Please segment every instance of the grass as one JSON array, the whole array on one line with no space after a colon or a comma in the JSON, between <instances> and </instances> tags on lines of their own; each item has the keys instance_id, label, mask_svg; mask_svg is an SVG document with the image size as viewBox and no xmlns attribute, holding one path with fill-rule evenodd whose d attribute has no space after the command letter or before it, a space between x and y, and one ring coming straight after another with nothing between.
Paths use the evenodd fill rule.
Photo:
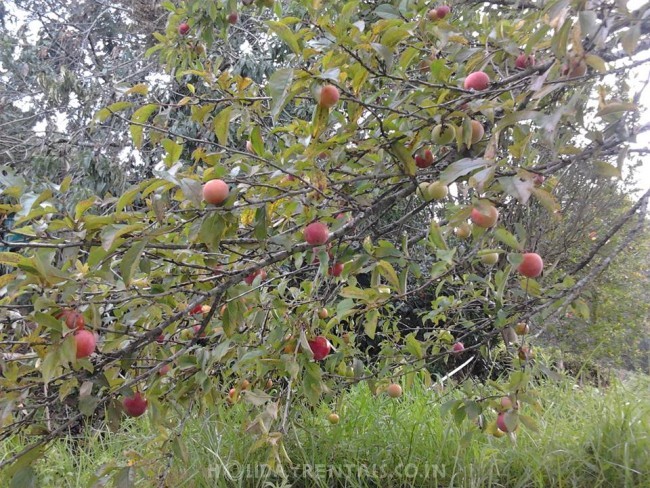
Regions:
<instances>
[{"instance_id":1,"label":"grass","mask_svg":"<svg viewBox=\"0 0 650 488\"><path fill-rule=\"evenodd\" d=\"M402 399L396 401L383 396L375 397L364 387L355 388L338 399L341 423L330 426L326 416L334 409L332 405L323 405L316 410L300 409L283 440L285 451L277 444L262 442L255 446L256 438L243 429L247 406L241 404L231 408L221 408L188 421L181 439L171 438L169 445L175 456L168 458L157 449L167 434L142 420L130 422L125 430L114 434L89 432L83 445L75 447L69 442L56 442L34 466L40 486L74 487L89 486L104 476L132 480L134 486L156 486L155 479L170 459L170 467L166 486L180 487L327 486L372 487L414 486L433 487L650 487L650 380L642 379L627 387L615 385L604 391L588 387L577 389L570 383L544 385L538 390L544 407L541 412L528 412L539 424L539 432L520 428L515 441L507 437L497 438L477 432L466 423L456 426L451 415L440 416L438 394L417 387L407 391ZM273 466L274 462L282 463L289 481L285 483L262 464ZM4 457L19 446L16 439L0 447L0 456ZM0 486L9 486L7 482L0 477Z\"/></svg>"}]
</instances>

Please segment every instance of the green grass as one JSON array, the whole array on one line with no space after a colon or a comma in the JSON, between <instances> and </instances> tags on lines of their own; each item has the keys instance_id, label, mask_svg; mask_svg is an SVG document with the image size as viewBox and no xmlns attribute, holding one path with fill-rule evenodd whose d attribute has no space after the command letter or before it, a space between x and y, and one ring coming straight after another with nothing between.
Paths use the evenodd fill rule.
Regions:
<instances>
[{"instance_id":1,"label":"green grass","mask_svg":"<svg viewBox=\"0 0 650 488\"><path fill-rule=\"evenodd\" d=\"M442 401L434 392L417 388L408 390L401 400L373 396L364 386L354 389L338 399L341 422L335 426L326 422L333 405L323 405L316 410L300 409L283 440L291 465L284 459L285 471L291 482L283 486L312 486L389 487L395 486L460 487L650 487L650 381L644 379L626 387L615 385L604 391L587 387L577 390L570 384L547 384L538 390L544 407L540 412L526 412L538 420L539 432L520 428L515 442L508 437L498 438L477 432L470 437L468 424L457 426L449 414L441 418L439 406ZM256 439L243 428L247 406L238 405L188 420L181 442L175 442L166 486L180 487L251 486L282 486L278 477L259 465L284 456L280 449L274 450L264 442L259 449L252 449ZM155 478L166 464L165 454L153 449L166 434L139 420L128 425L127 430L114 434L89 432L83 444L75 448L71 442L59 442L47 451L46 458L34 463L40 486L73 487L90 485L94 473L101 475L102 465L109 475L133 475L135 486L156 486ZM15 439L0 448L0 456L6 456L19 445ZM263 475L276 483L265 485ZM154 462L143 461L139 456L147 457ZM0 487L9 484L0 478Z\"/></svg>"}]
</instances>

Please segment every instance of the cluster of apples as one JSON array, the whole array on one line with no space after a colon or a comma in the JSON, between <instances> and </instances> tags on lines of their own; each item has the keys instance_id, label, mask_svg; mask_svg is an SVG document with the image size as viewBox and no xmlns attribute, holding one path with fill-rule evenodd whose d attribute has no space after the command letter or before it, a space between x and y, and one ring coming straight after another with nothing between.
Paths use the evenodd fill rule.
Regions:
<instances>
[{"instance_id":1,"label":"cluster of apples","mask_svg":"<svg viewBox=\"0 0 650 488\"><path fill-rule=\"evenodd\" d=\"M74 336L76 347L76 358L80 359L88 357L94 352L96 345L96 338L94 333L85 329L85 319L82 313L76 310L70 309L64 309L56 315L56 318L63 320L66 324L67 327L74 330Z\"/></svg>"}]
</instances>

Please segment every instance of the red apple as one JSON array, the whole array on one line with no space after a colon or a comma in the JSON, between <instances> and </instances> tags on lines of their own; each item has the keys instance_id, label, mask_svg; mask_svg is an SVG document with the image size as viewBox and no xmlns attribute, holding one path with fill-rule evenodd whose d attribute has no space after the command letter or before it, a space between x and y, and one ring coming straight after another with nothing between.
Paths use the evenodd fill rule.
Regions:
<instances>
[{"instance_id":1,"label":"red apple","mask_svg":"<svg viewBox=\"0 0 650 488\"><path fill-rule=\"evenodd\" d=\"M525 276L529 278L534 278L538 276L542 273L543 269L543 261L541 257L536 253L524 253L523 256L523 260L518 267L518 272Z\"/></svg>"},{"instance_id":2,"label":"red apple","mask_svg":"<svg viewBox=\"0 0 650 488\"><path fill-rule=\"evenodd\" d=\"M485 72L480 71L469 74L465 79L464 84L465 90L475 90L479 91L487 89L489 85L490 81L489 76Z\"/></svg>"},{"instance_id":3,"label":"red apple","mask_svg":"<svg viewBox=\"0 0 650 488\"><path fill-rule=\"evenodd\" d=\"M257 276L261 276L261 280L262 282L265 278L266 280L267 275L266 271L264 269L260 269L256 271L247 276L244 280L246 284L251 285L254 281Z\"/></svg>"},{"instance_id":4,"label":"red apple","mask_svg":"<svg viewBox=\"0 0 650 488\"><path fill-rule=\"evenodd\" d=\"M313 339L308 341L308 343L313 354L314 359L318 361L323 359L328 356L331 350L331 346L328 340L323 336L318 336Z\"/></svg>"},{"instance_id":5,"label":"red apple","mask_svg":"<svg viewBox=\"0 0 650 488\"><path fill-rule=\"evenodd\" d=\"M320 91L318 104L324 108L328 109L336 105L339 100L340 96L339 90L336 86L332 85L324 85Z\"/></svg>"},{"instance_id":6,"label":"red apple","mask_svg":"<svg viewBox=\"0 0 650 488\"><path fill-rule=\"evenodd\" d=\"M303 234L305 241L312 246L318 246L326 243L329 238L329 231L328 226L320 222L313 222L305 227Z\"/></svg>"},{"instance_id":7,"label":"red apple","mask_svg":"<svg viewBox=\"0 0 650 488\"><path fill-rule=\"evenodd\" d=\"M323 319L323 320L328 318L329 317L329 313L327 309L328 308L321 308L318 312L318 314L319 318Z\"/></svg>"},{"instance_id":8,"label":"red apple","mask_svg":"<svg viewBox=\"0 0 650 488\"><path fill-rule=\"evenodd\" d=\"M178 33L182 36L183 36L187 35L190 29L190 27L188 23L184 22L178 25Z\"/></svg>"},{"instance_id":9,"label":"red apple","mask_svg":"<svg viewBox=\"0 0 650 488\"><path fill-rule=\"evenodd\" d=\"M442 19L444 18L450 13L451 9L449 6L445 5L440 5L442 6L438 6L435 10L437 15L437 18Z\"/></svg>"},{"instance_id":10,"label":"red apple","mask_svg":"<svg viewBox=\"0 0 650 488\"><path fill-rule=\"evenodd\" d=\"M427 18L432 21L436 21L438 20L438 16L437 9L433 8L434 9L430 9L427 13Z\"/></svg>"},{"instance_id":11,"label":"red apple","mask_svg":"<svg viewBox=\"0 0 650 488\"><path fill-rule=\"evenodd\" d=\"M484 127L479 121L475 120L471 120L472 135L471 136L471 143L472 145L476 144L483 138L484 134Z\"/></svg>"},{"instance_id":12,"label":"red apple","mask_svg":"<svg viewBox=\"0 0 650 488\"><path fill-rule=\"evenodd\" d=\"M515 325L514 330L516 334L522 336L528 334L530 330L528 323L524 322L520 322Z\"/></svg>"},{"instance_id":13,"label":"red apple","mask_svg":"<svg viewBox=\"0 0 650 488\"><path fill-rule=\"evenodd\" d=\"M538 187L542 186L545 180L545 178L544 176L540 174L536 174L533 179L534 184L537 188Z\"/></svg>"},{"instance_id":14,"label":"red apple","mask_svg":"<svg viewBox=\"0 0 650 488\"><path fill-rule=\"evenodd\" d=\"M505 421L505 412L502 412L498 414L498 415L496 423L499 430L505 433L509 432L507 425Z\"/></svg>"},{"instance_id":15,"label":"red apple","mask_svg":"<svg viewBox=\"0 0 650 488\"><path fill-rule=\"evenodd\" d=\"M137 391L132 397L128 397L124 398L122 402L123 408L128 417L139 417L147 410L148 402L145 397L142 396L141 392Z\"/></svg>"},{"instance_id":16,"label":"red apple","mask_svg":"<svg viewBox=\"0 0 650 488\"><path fill-rule=\"evenodd\" d=\"M96 339L94 334L87 330L83 329L81 330L77 330L74 335L76 346L76 358L83 358L87 357L91 355L95 349L96 343Z\"/></svg>"},{"instance_id":17,"label":"red apple","mask_svg":"<svg viewBox=\"0 0 650 488\"><path fill-rule=\"evenodd\" d=\"M203 313L203 306L200 304L198 304L192 308L190 312L191 315L194 315Z\"/></svg>"},{"instance_id":18,"label":"red apple","mask_svg":"<svg viewBox=\"0 0 650 488\"><path fill-rule=\"evenodd\" d=\"M510 397L506 396L505 396L500 399L500 405L501 409L505 410L509 410L513 407L513 403Z\"/></svg>"},{"instance_id":19,"label":"red apple","mask_svg":"<svg viewBox=\"0 0 650 488\"><path fill-rule=\"evenodd\" d=\"M229 192L229 187L223 180L219 179L215 179L209 181L204 184L203 189L203 198L206 202L211 204L218 205L224 202L228 198Z\"/></svg>"},{"instance_id":20,"label":"red apple","mask_svg":"<svg viewBox=\"0 0 650 488\"><path fill-rule=\"evenodd\" d=\"M453 353L456 354L460 354L465 348L464 349L464 344L461 342L457 342L453 344L452 349Z\"/></svg>"},{"instance_id":21,"label":"red apple","mask_svg":"<svg viewBox=\"0 0 650 488\"><path fill-rule=\"evenodd\" d=\"M389 397L394 398L398 398L402 396L403 391L401 385L400 385L396 383L392 383L387 387L386 391Z\"/></svg>"},{"instance_id":22,"label":"red apple","mask_svg":"<svg viewBox=\"0 0 650 488\"><path fill-rule=\"evenodd\" d=\"M516 58L515 63L516 68L521 69L525 69L534 65L535 61L534 56L522 53Z\"/></svg>"},{"instance_id":23,"label":"red apple","mask_svg":"<svg viewBox=\"0 0 650 488\"><path fill-rule=\"evenodd\" d=\"M158 370L158 374L161 376L168 374L171 369L170 365L168 364L167 363Z\"/></svg>"},{"instance_id":24,"label":"red apple","mask_svg":"<svg viewBox=\"0 0 650 488\"><path fill-rule=\"evenodd\" d=\"M526 361L534 358L535 354L531 347L524 345L519 348L518 352L518 356L521 361Z\"/></svg>"},{"instance_id":25,"label":"red apple","mask_svg":"<svg viewBox=\"0 0 650 488\"><path fill-rule=\"evenodd\" d=\"M483 205L485 206L477 207L473 208L470 215L470 218L474 224L480 227L485 228L490 228L495 226L498 219L499 213L495 207L491 205Z\"/></svg>"},{"instance_id":26,"label":"red apple","mask_svg":"<svg viewBox=\"0 0 650 488\"><path fill-rule=\"evenodd\" d=\"M227 19L228 23L233 24L233 25L237 23L238 19L238 15L237 12L231 12L227 17Z\"/></svg>"},{"instance_id":27,"label":"red apple","mask_svg":"<svg viewBox=\"0 0 650 488\"><path fill-rule=\"evenodd\" d=\"M157 336L156 341L159 344L163 344L165 341L165 335L163 334L161 334Z\"/></svg>"},{"instance_id":28,"label":"red apple","mask_svg":"<svg viewBox=\"0 0 650 488\"><path fill-rule=\"evenodd\" d=\"M199 332L201 328L201 325L198 324L193 326L194 335L196 336ZM206 333L205 331L201 333L200 337L202 338L206 337Z\"/></svg>"},{"instance_id":29,"label":"red apple","mask_svg":"<svg viewBox=\"0 0 650 488\"><path fill-rule=\"evenodd\" d=\"M75 329L79 330L85 328L85 320L83 315L79 312L75 310L69 309L65 309L60 312L56 317L65 321L67 327L71 329Z\"/></svg>"},{"instance_id":30,"label":"red apple","mask_svg":"<svg viewBox=\"0 0 650 488\"><path fill-rule=\"evenodd\" d=\"M338 262L331 266L328 271L328 274L335 277L339 277L342 273L344 265L340 262Z\"/></svg>"}]
</instances>

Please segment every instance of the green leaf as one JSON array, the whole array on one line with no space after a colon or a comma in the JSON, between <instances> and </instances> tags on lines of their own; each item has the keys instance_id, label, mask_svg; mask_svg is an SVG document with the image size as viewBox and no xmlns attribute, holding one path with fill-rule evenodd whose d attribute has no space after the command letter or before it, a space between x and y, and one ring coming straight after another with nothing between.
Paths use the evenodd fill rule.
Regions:
<instances>
[{"instance_id":1,"label":"green leaf","mask_svg":"<svg viewBox=\"0 0 650 488\"><path fill-rule=\"evenodd\" d=\"M103 122L115 113L125 110L134 104L130 102L123 101L114 103L109 106L98 111L94 118L100 122Z\"/></svg>"},{"instance_id":2,"label":"green leaf","mask_svg":"<svg viewBox=\"0 0 650 488\"><path fill-rule=\"evenodd\" d=\"M641 33L641 22L636 22L626 31L622 34L621 39L621 43L626 53L631 56L635 51L638 45Z\"/></svg>"},{"instance_id":3,"label":"green leaf","mask_svg":"<svg viewBox=\"0 0 650 488\"><path fill-rule=\"evenodd\" d=\"M134 273L139 264L140 258L145 248L146 243L145 239L137 242L124 254L119 266L122 278L122 279L127 287L129 286Z\"/></svg>"},{"instance_id":4,"label":"green leaf","mask_svg":"<svg viewBox=\"0 0 650 488\"><path fill-rule=\"evenodd\" d=\"M93 196L85 200L79 201L75 207L75 220L79 220L84 213L94 205L97 199Z\"/></svg>"},{"instance_id":5,"label":"green leaf","mask_svg":"<svg viewBox=\"0 0 650 488\"><path fill-rule=\"evenodd\" d=\"M412 176L416 175L416 168L415 161L410 152L400 141L394 141L391 145L391 150L392 152L402 164L403 169L407 175Z\"/></svg>"},{"instance_id":6,"label":"green leaf","mask_svg":"<svg viewBox=\"0 0 650 488\"><path fill-rule=\"evenodd\" d=\"M17 471L11 480L9 488L38 488L37 479L35 470L30 466L26 466Z\"/></svg>"},{"instance_id":7,"label":"green leaf","mask_svg":"<svg viewBox=\"0 0 650 488\"><path fill-rule=\"evenodd\" d=\"M616 178L621 179L622 175L620 169L610 164L603 161L595 161L594 163L595 173L599 176L610 178Z\"/></svg>"},{"instance_id":8,"label":"green leaf","mask_svg":"<svg viewBox=\"0 0 650 488\"><path fill-rule=\"evenodd\" d=\"M131 121L137 124L146 124L151 115L158 109L158 104L148 104L135 111L131 118ZM137 148L141 148L143 140L143 131L144 127L140 125L131 124L129 128L134 146Z\"/></svg>"},{"instance_id":9,"label":"green leaf","mask_svg":"<svg viewBox=\"0 0 650 488\"><path fill-rule=\"evenodd\" d=\"M369 339L373 340L375 336L378 321L379 313L377 309L373 309L366 313L365 317L364 330Z\"/></svg>"},{"instance_id":10,"label":"green leaf","mask_svg":"<svg viewBox=\"0 0 650 488\"><path fill-rule=\"evenodd\" d=\"M365 301L369 301L372 297L374 293L373 290L363 290L359 288L352 286L347 286L342 289L339 293L340 296L344 298L350 298L357 299Z\"/></svg>"},{"instance_id":11,"label":"green leaf","mask_svg":"<svg viewBox=\"0 0 650 488\"><path fill-rule=\"evenodd\" d=\"M632 103L615 102L602 106L597 113L597 116L603 116L614 113L625 112L630 111L634 111L638 110L637 104Z\"/></svg>"},{"instance_id":12,"label":"green leaf","mask_svg":"<svg viewBox=\"0 0 650 488\"><path fill-rule=\"evenodd\" d=\"M207 245L210 250L216 250L218 247L226 227L226 223L222 215L218 213L211 213L205 216L201 225L198 236L198 242L201 242Z\"/></svg>"},{"instance_id":13,"label":"green leaf","mask_svg":"<svg viewBox=\"0 0 650 488\"><path fill-rule=\"evenodd\" d=\"M536 422L532 417L525 415L519 414L519 419L520 421L526 428L532 430L530 431L538 432L539 430L538 424Z\"/></svg>"},{"instance_id":14,"label":"green leaf","mask_svg":"<svg viewBox=\"0 0 650 488\"><path fill-rule=\"evenodd\" d=\"M277 21L268 21L267 24L272 31L285 42L294 53L300 55L302 54L302 50L298 42L298 40L289 27L281 22Z\"/></svg>"},{"instance_id":15,"label":"green leaf","mask_svg":"<svg viewBox=\"0 0 650 488\"><path fill-rule=\"evenodd\" d=\"M399 279L397 274L394 268L389 262L381 260L377 263L377 267L379 270L382 276L384 276L395 290L397 290L400 294L405 292L401 288Z\"/></svg>"},{"instance_id":16,"label":"green leaf","mask_svg":"<svg viewBox=\"0 0 650 488\"><path fill-rule=\"evenodd\" d=\"M440 173L439 179L443 184L448 185L455 181L462 176L466 175L478 169L482 169L493 164L491 161L482 158L474 159L464 158L453 163Z\"/></svg>"},{"instance_id":17,"label":"green leaf","mask_svg":"<svg viewBox=\"0 0 650 488\"><path fill-rule=\"evenodd\" d=\"M405 343L405 347L407 351L418 359L422 359L424 356L424 352L422 348L422 344L416 339L415 333L411 333L406 336Z\"/></svg>"},{"instance_id":18,"label":"green leaf","mask_svg":"<svg viewBox=\"0 0 650 488\"><path fill-rule=\"evenodd\" d=\"M256 211L254 221L254 235L258 240L262 240L266 239L267 235L267 230L268 226L267 221L267 214L266 205L257 208Z\"/></svg>"},{"instance_id":19,"label":"green leaf","mask_svg":"<svg viewBox=\"0 0 650 488\"><path fill-rule=\"evenodd\" d=\"M115 206L115 212L118 213L122 212L126 206L130 205L135 199L140 192L140 187L141 186L137 185L126 191L121 197L120 197Z\"/></svg>"},{"instance_id":20,"label":"green leaf","mask_svg":"<svg viewBox=\"0 0 650 488\"><path fill-rule=\"evenodd\" d=\"M170 166L179 160L182 153L183 145L179 144L167 138L162 140L162 144L167 153L165 158L165 162Z\"/></svg>"},{"instance_id":21,"label":"green leaf","mask_svg":"<svg viewBox=\"0 0 650 488\"><path fill-rule=\"evenodd\" d=\"M280 112L288 101L291 87L294 77L294 71L290 68L283 68L275 71L269 79L267 89L272 99L271 104L271 115L273 119L276 119Z\"/></svg>"},{"instance_id":22,"label":"green leaf","mask_svg":"<svg viewBox=\"0 0 650 488\"><path fill-rule=\"evenodd\" d=\"M260 127L256 125L253 129L251 133L250 140L254 150L257 155L261 155L264 154L264 143L261 134Z\"/></svg>"},{"instance_id":23,"label":"green leaf","mask_svg":"<svg viewBox=\"0 0 650 488\"><path fill-rule=\"evenodd\" d=\"M231 117L232 110L232 106L228 106L219 112L214 118L213 122L214 132L218 139L219 143L224 146L228 143L228 134Z\"/></svg>"},{"instance_id":24,"label":"green leaf","mask_svg":"<svg viewBox=\"0 0 650 488\"><path fill-rule=\"evenodd\" d=\"M8 265L12 266L17 264L23 259L23 255L13 252L0 252L0 264Z\"/></svg>"},{"instance_id":25,"label":"green leaf","mask_svg":"<svg viewBox=\"0 0 650 488\"><path fill-rule=\"evenodd\" d=\"M520 251L524 250L521 245L517 240L516 237L505 229L506 228L499 227L494 233L495 238L504 244L516 250Z\"/></svg>"}]
</instances>

